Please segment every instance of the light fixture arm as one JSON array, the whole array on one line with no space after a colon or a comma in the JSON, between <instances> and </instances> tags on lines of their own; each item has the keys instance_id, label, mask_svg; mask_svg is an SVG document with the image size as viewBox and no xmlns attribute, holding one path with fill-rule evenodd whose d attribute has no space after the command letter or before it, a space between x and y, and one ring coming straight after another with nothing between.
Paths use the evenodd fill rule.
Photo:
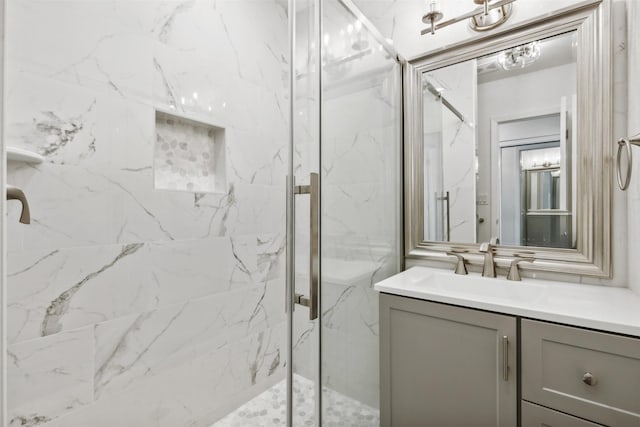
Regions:
<instances>
[{"instance_id":1,"label":"light fixture arm","mask_svg":"<svg viewBox=\"0 0 640 427\"><path fill-rule=\"evenodd\" d=\"M467 13L435 25L435 23L442 19L443 13L439 10L436 11L439 17L434 13L435 1L430 2L430 11L422 17L423 23L430 24L430 27L422 30L420 35L424 35L428 33L435 34L435 31L448 26L465 20L472 19L482 16L488 16L491 10L499 8L503 8L503 19L487 28L480 28L477 24L477 20L475 26L471 26L474 30L481 31L492 28L504 22L509 16L508 11L504 8L517 0L500 0L492 3L488 0L483 0L482 5Z\"/></svg>"},{"instance_id":2,"label":"light fixture arm","mask_svg":"<svg viewBox=\"0 0 640 427\"><path fill-rule=\"evenodd\" d=\"M425 23L430 24L430 30L423 30L427 32L430 31L431 35L435 34L435 23L439 21L443 18L443 14L440 9L439 2L435 0L431 0L429 3L429 11L423 16L422 21Z\"/></svg>"}]
</instances>

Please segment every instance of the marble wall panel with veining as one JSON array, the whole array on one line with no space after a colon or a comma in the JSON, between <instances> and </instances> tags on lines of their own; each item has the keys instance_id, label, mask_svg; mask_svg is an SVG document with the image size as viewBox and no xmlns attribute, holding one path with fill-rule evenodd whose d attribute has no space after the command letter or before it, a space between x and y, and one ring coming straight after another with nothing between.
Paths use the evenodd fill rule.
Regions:
<instances>
[{"instance_id":1,"label":"marble wall panel with veining","mask_svg":"<svg viewBox=\"0 0 640 427\"><path fill-rule=\"evenodd\" d=\"M378 407L379 381L376 368L378 361L376 349L379 341L378 296L373 289L373 284L395 273L396 269L393 257L375 262L358 260L327 260L323 269L323 339L322 347L323 355L323 371L324 385L373 407Z\"/></svg>"},{"instance_id":2,"label":"marble wall panel with veining","mask_svg":"<svg viewBox=\"0 0 640 427\"><path fill-rule=\"evenodd\" d=\"M467 61L429 72L427 78L435 87L442 88L443 97L466 119L462 121L442 104L440 121L442 156L441 162L435 161L442 169L442 193L449 192L448 210L444 206L443 215L448 216L449 230L448 240L455 242L476 242L476 172L475 168L476 160L476 67L475 61ZM431 119L425 116L425 122Z\"/></svg>"},{"instance_id":3,"label":"marble wall panel with veining","mask_svg":"<svg viewBox=\"0 0 640 427\"><path fill-rule=\"evenodd\" d=\"M68 2L12 1L7 4L7 14L15 24L8 27L7 54L11 68L22 72L29 71L83 87L112 91L130 97L149 99L151 92L151 69L152 55L151 44L154 20L162 18L163 8L149 7L149 3L120 1L108 2Z\"/></svg>"},{"instance_id":4,"label":"marble wall panel with veining","mask_svg":"<svg viewBox=\"0 0 640 427\"><path fill-rule=\"evenodd\" d=\"M7 143L43 154L45 161L39 165L9 164L8 181L24 189L31 204L32 224L26 227L14 221L19 207L10 205L9 226L8 336L18 364L9 380L9 394L19 398L8 403L18 425L86 426L91 425L206 426L282 377L284 363L284 245L286 148L288 129L288 20L286 8L279 1L181 0L138 2L119 0L101 1L8 1L7 52ZM154 191L153 163L155 112L158 108L225 126L226 186L221 193Z\"/></svg>"},{"instance_id":5,"label":"marble wall panel with veining","mask_svg":"<svg viewBox=\"0 0 640 427\"><path fill-rule=\"evenodd\" d=\"M393 108L398 106L392 88L385 91L381 89L385 84L383 79L373 79L370 87L349 91L344 89L325 101L325 127L323 135L322 157L323 191L323 232L325 236L324 245L353 249L355 245L340 241L345 238L353 242L366 236L366 240L387 242L393 245L398 217L395 200L398 190L399 153L397 111ZM393 72L389 69L382 73L385 77Z\"/></svg>"},{"instance_id":6,"label":"marble wall panel with veining","mask_svg":"<svg viewBox=\"0 0 640 427\"><path fill-rule=\"evenodd\" d=\"M10 252L18 250L58 249L68 247L182 239L198 239L239 234L256 234L284 231L284 185L236 184L231 182L225 194L206 194L158 191L153 191L153 173L151 169L94 171L74 166L43 164L10 168L10 181L24 190L29 197L33 223L28 227L22 227L15 222L11 222ZM16 206L12 206L12 216L17 214Z\"/></svg>"},{"instance_id":7,"label":"marble wall panel with veining","mask_svg":"<svg viewBox=\"0 0 640 427\"><path fill-rule=\"evenodd\" d=\"M38 251L26 251L8 255L8 336L10 342L18 342L28 339L47 336L134 312L138 310L146 310L155 303L155 287L151 280L149 264L148 248L143 244L96 246Z\"/></svg>"},{"instance_id":8,"label":"marble wall panel with veining","mask_svg":"<svg viewBox=\"0 0 640 427\"><path fill-rule=\"evenodd\" d=\"M323 314L322 335L322 377L323 385L374 407L378 406L378 376L377 361L378 331L378 297L372 288L375 282L397 272L399 208L398 195L400 184L399 85L394 86L396 67L379 67L376 75L343 84L329 90L324 99L322 162L323 191L322 196L322 310ZM297 343L301 350L313 351L317 324L312 327L300 330Z\"/></svg>"},{"instance_id":9,"label":"marble wall panel with veining","mask_svg":"<svg viewBox=\"0 0 640 427\"><path fill-rule=\"evenodd\" d=\"M71 248L48 251L27 251L9 254L9 272L8 313L10 342L18 342L128 315L209 295L228 292L238 288L282 280L284 269L284 237L280 234L244 235L235 237L149 243Z\"/></svg>"},{"instance_id":10,"label":"marble wall panel with veining","mask_svg":"<svg viewBox=\"0 0 640 427\"><path fill-rule=\"evenodd\" d=\"M94 343L93 326L57 334L41 339L30 340L8 346L7 378L10 385L20 384L20 387L12 387L8 396L9 416L9 426L30 426L42 424L57 417L79 409L93 401Z\"/></svg>"},{"instance_id":11,"label":"marble wall panel with veining","mask_svg":"<svg viewBox=\"0 0 640 427\"><path fill-rule=\"evenodd\" d=\"M227 412L240 405L283 378L283 370L278 368L283 362L283 323L248 335L244 338L206 349L200 349L182 363L169 364L147 376L142 375L139 381L132 381L120 392L106 393L93 403L47 423L46 427L110 427L121 425L176 427L189 426L208 427Z\"/></svg>"},{"instance_id":12,"label":"marble wall panel with veining","mask_svg":"<svg viewBox=\"0 0 640 427\"><path fill-rule=\"evenodd\" d=\"M443 120L442 144L443 148L443 190L449 192L449 241L456 242L476 242L476 236L476 155L475 128L469 122L462 122L452 115L445 112L447 119Z\"/></svg>"},{"instance_id":13,"label":"marble wall panel with veining","mask_svg":"<svg viewBox=\"0 0 640 427\"><path fill-rule=\"evenodd\" d=\"M200 354L223 347L229 343L261 331L268 331L283 321L281 302L284 298L284 290L275 282L268 282L261 286L203 298L145 313L98 324L96 330L95 392L98 398L108 394L119 393L138 383L147 381L149 377L160 375L176 366L187 364ZM270 361L276 370L285 356L278 350Z\"/></svg>"}]
</instances>

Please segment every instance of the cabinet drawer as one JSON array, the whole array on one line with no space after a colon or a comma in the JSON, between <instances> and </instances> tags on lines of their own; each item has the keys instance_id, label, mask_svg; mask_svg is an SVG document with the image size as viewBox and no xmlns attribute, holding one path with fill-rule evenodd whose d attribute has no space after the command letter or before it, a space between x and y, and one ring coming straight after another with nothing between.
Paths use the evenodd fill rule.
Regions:
<instances>
[{"instance_id":1,"label":"cabinet drawer","mask_svg":"<svg viewBox=\"0 0 640 427\"><path fill-rule=\"evenodd\" d=\"M602 427L602 425L594 423L547 408L524 401L522 401L521 408L522 420L521 427Z\"/></svg>"},{"instance_id":2,"label":"cabinet drawer","mask_svg":"<svg viewBox=\"0 0 640 427\"><path fill-rule=\"evenodd\" d=\"M640 426L640 340L598 332L534 321L523 320L521 329L522 337L522 398L549 407L606 425L615 426Z\"/></svg>"}]
</instances>

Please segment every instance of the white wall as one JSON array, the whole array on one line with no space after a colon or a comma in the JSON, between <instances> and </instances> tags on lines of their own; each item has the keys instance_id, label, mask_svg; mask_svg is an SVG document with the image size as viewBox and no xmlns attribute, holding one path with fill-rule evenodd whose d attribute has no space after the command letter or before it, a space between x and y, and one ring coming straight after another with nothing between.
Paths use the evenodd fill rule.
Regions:
<instances>
[{"instance_id":1,"label":"white wall","mask_svg":"<svg viewBox=\"0 0 640 427\"><path fill-rule=\"evenodd\" d=\"M628 128L626 134L620 133L615 136L632 136L640 133L640 3L636 0L627 0L628 14L627 18L628 42L627 47L628 55L628 87L621 87L620 90L626 90L628 94ZM628 192L628 216L629 286L640 294L640 265L637 261L640 256L640 223L637 218L640 211L640 164L638 160L640 154L638 148L634 148L634 172Z\"/></svg>"},{"instance_id":2,"label":"white wall","mask_svg":"<svg viewBox=\"0 0 640 427\"><path fill-rule=\"evenodd\" d=\"M391 38L399 52L409 59L419 56L429 52L443 49L458 42L485 37L492 32L479 33L471 30L466 23L460 23L438 30L435 35L420 36L420 31L427 27L421 20L427 9L427 1L405 0L353 0L357 5L385 36ZM507 30L511 27L529 20L583 2L582 0L518 0L509 21L497 31ZM444 20L451 19L469 11L477 6L469 0L457 0L453 1L440 1L445 14Z\"/></svg>"}]
</instances>

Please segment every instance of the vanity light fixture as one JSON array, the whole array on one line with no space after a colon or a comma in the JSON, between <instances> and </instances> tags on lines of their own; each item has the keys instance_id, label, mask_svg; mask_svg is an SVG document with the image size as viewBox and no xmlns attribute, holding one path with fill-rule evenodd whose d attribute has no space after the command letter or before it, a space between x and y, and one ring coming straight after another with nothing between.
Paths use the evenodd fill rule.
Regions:
<instances>
[{"instance_id":1,"label":"vanity light fixture","mask_svg":"<svg viewBox=\"0 0 640 427\"><path fill-rule=\"evenodd\" d=\"M512 48L504 51L499 54L497 58L497 61L505 71L520 68L524 68L534 63L540 56L540 47L538 42L536 41L530 43Z\"/></svg>"},{"instance_id":2,"label":"vanity light fixture","mask_svg":"<svg viewBox=\"0 0 640 427\"><path fill-rule=\"evenodd\" d=\"M421 35L429 33L434 34L436 30L468 19L470 28L476 31L486 31L494 28L505 22L511 15L513 7L512 3L517 0L473 0L474 3L480 6L469 12L448 20L438 24L437 23L445 16L440 6L440 2L436 0L427 0L428 11L422 18L422 22L429 25L429 28L422 30Z\"/></svg>"}]
</instances>

